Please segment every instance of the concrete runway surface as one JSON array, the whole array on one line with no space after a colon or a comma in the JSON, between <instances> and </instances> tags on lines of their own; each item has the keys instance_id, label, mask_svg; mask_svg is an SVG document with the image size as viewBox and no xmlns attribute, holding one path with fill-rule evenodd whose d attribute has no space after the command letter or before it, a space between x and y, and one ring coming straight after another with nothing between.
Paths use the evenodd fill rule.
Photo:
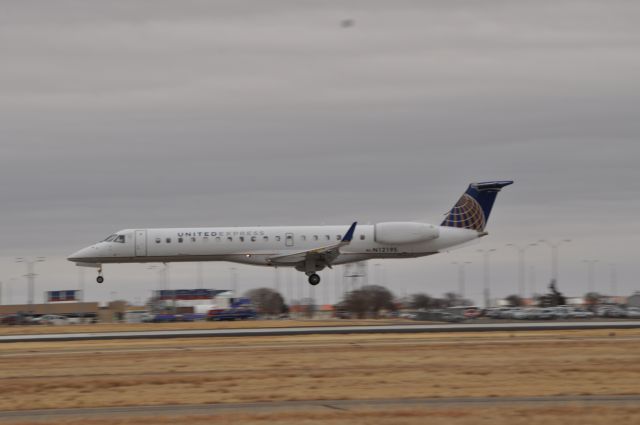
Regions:
<instances>
[{"instance_id":1,"label":"concrete runway surface","mask_svg":"<svg viewBox=\"0 0 640 425\"><path fill-rule=\"evenodd\" d=\"M616 395L584 396L577 395L573 396L529 397L462 397L440 398L417 398L413 399L399 398L352 400L321 400L239 403L167 405L63 409L53 409L10 411L0 412L0 420L19 419L23 420L79 418L143 415L180 415L209 414L237 412L268 412L318 409L349 410L353 408L370 408L381 409L395 407L437 407L458 406L462 407L507 405L562 405L570 403L587 405L594 404L626 404L637 405L640 401L640 395Z\"/></svg>"},{"instance_id":2,"label":"concrete runway surface","mask_svg":"<svg viewBox=\"0 0 640 425\"><path fill-rule=\"evenodd\" d=\"M457 324L423 324L368 326L333 326L286 328L257 328L235 329L193 330L158 331L108 332L20 335L12 335L0 336L0 343L25 342L99 340L189 338L216 337L278 336L326 334L359 334L445 332L479 332L502 331L533 331L566 330L611 329L629 329L640 328L640 321L585 321L581 322L560 322L471 324L467 323Z\"/></svg>"}]
</instances>

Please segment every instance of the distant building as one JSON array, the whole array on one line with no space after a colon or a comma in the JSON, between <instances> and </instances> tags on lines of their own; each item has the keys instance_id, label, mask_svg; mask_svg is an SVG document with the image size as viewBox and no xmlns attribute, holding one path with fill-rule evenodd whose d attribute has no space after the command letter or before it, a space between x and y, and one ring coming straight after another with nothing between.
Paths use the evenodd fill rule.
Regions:
<instances>
[{"instance_id":1,"label":"distant building","mask_svg":"<svg viewBox=\"0 0 640 425\"><path fill-rule=\"evenodd\" d=\"M627 298L627 305L631 307L640 307L640 291L636 291L635 293Z\"/></svg>"},{"instance_id":2,"label":"distant building","mask_svg":"<svg viewBox=\"0 0 640 425\"><path fill-rule=\"evenodd\" d=\"M178 289L174 290L164 290L154 291L151 303L151 309L156 312L165 311L171 311L183 313L204 312L214 308L229 308L234 298L233 292L228 290L202 289Z\"/></svg>"}]
</instances>

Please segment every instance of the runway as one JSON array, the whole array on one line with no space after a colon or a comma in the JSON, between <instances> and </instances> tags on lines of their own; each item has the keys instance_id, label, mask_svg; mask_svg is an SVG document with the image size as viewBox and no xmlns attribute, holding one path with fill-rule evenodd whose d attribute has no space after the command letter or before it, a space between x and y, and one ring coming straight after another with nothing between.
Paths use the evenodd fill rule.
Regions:
<instances>
[{"instance_id":1,"label":"runway","mask_svg":"<svg viewBox=\"0 0 640 425\"><path fill-rule=\"evenodd\" d=\"M358 408L371 408L382 409L394 407L416 407L431 408L456 406L463 407L507 405L563 405L568 403L589 405L616 404L628 404L637 405L640 401L640 395L574 395L572 396L516 397L460 397L438 398L397 398L350 400L318 400L242 403L159 405L123 407L110 407L63 409L47 409L0 412L0 420L19 419L27 420L48 419L61 419L75 417L85 418L124 415L184 415L244 412L265 412L319 409L348 410Z\"/></svg>"},{"instance_id":2,"label":"runway","mask_svg":"<svg viewBox=\"0 0 640 425\"><path fill-rule=\"evenodd\" d=\"M582 322L552 322L530 323L489 323L475 324L471 323L451 324L419 324L368 326L332 326L310 327L278 328L213 329L200 330L146 331L112 332L80 333L38 334L30 335L10 335L0 336L0 343L59 341L138 339L194 338L213 337L281 336L331 334L359 334L410 333L465 332L520 331L577 330L604 329L629 329L640 328L640 321L584 321Z\"/></svg>"}]
</instances>

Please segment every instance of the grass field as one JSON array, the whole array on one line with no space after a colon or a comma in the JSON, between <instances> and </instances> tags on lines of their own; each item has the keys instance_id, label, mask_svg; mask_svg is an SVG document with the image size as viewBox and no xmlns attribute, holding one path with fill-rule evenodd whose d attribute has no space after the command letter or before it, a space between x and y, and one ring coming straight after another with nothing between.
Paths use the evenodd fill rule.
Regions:
<instances>
[{"instance_id":1,"label":"grass field","mask_svg":"<svg viewBox=\"0 0 640 425\"><path fill-rule=\"evenodd\" d=\"M640 330L593 331L499 332L459 334L337 335L191 339L98 341L42 343L13 343L0 345L0 410L76 407L247 402L264 401L436 397L484 397L618 394L640 394ZM246 413L242 423L325 423L410 424L425 423L425 414L431 424L450 423L454 424L549 423L552 417L565 424L612 423L619 420L638 424L640 407L591 406L587 409L575 406L540 408L510 406L506 408L422 409L387 409L383 413L370 411ZM119 418L80 421L84 424L122 423L135 424L144 422L143 417ZM222 423L224 415L195 417L178 423ZM537 410L534 420L520 420ZM495 422L498 409L501 417L512 419Z\"/></svg>"}]
</instances>

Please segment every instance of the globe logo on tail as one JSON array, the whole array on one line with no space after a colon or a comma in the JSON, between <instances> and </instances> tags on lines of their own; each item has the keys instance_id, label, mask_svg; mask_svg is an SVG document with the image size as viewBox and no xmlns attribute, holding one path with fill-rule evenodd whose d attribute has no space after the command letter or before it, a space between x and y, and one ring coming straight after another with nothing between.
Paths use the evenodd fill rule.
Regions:
<instances>
[{"instance_id":1,"label":"globe logo on tail","mask_svg":"<svg viewBox=\"0 0 640 425\"><path fill-rule=\"evenodd\" d=\"M483 231L486 224L485 216L481 206L476 199L465 193L462 196L454 206L443 223L444 226L473 229L479 231Z\"/></svg>"}]
</instances>

